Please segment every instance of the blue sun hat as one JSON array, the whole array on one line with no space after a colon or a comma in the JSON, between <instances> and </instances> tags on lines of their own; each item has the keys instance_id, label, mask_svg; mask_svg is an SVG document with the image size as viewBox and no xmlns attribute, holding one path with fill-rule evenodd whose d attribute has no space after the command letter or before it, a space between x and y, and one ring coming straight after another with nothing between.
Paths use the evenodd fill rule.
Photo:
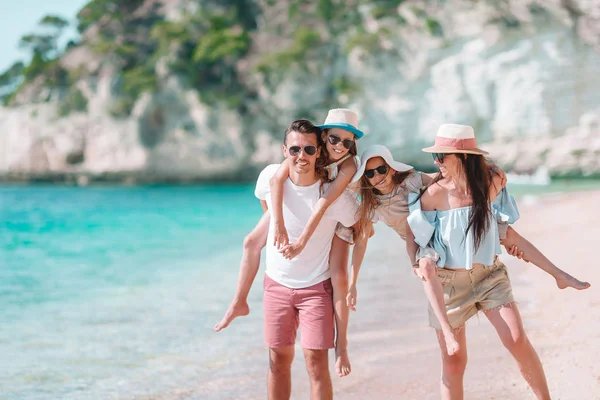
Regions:
<instances>
[{"instance_id":1,"label":"blue sun hat","mask_svg":"<svg viewBox=\"0 0 600 400\"><path fill-rule=\"evenodd\" d=\"M338 128L346 130L352 133L359 139L363 137L364 133L358 129L358 115L353 111L348 109L338 108L329 110L328 114L325 121L323 125L317 125L317 127L323 129L334 128Z\"/></svg>"}]
</instances>

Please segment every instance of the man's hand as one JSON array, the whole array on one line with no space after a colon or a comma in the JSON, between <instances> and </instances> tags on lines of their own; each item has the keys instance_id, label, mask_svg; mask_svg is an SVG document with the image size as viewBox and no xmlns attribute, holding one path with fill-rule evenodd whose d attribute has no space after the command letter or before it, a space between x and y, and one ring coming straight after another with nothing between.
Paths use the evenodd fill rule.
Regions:
<instances>
[{"instance_id":1,"label":"man's hand","mask_svg":"<svg viewBox=\"0 0 600 400\"><path fill-rule=\"evenodd\" d=\"M351 310L356 311L355 307L357 303L357 290L355 286L351 285L349 289L346 297L346 301L347 305Z\"/></svg>"},{"instance_id":2,"label":"man's hand","mask_svg":"<svg viewBox=\"0 0 600 400\"><path fill-rule=\"evenodd\" d=\"M277 249L280 250L289 244L289 241L287 231L284 224L282 222L281 224L277 223L275 224L274 239L274 244Z\"/></svg>"}]
</instances>

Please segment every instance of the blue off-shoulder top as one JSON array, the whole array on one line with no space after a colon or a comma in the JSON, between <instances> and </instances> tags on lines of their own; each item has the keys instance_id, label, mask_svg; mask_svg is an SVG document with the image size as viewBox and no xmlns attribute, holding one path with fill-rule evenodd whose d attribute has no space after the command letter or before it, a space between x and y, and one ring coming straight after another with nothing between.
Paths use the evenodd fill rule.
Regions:
<instances>
[{"instance_id":1,"label":"blue off-shoulder top","mask_svg":"<svg viewBox=\"0 0 600 400\"><path fill-rule=\"evenodd\" d=\"M417 193L409 193L409 215L407 221L415 237L415 241L421 248L432 247L440 256L437 262L437 267L471 269L474 264L492 265L496 255L501 253L500 239L498 224L514 223L520 216L514 199L504 187L491 204L490 228L482 239L479 248L475 250L472 228L465 234L468 223L471 206L463 207L447 210L423 211Z\"/></svg>"}]
</instances>

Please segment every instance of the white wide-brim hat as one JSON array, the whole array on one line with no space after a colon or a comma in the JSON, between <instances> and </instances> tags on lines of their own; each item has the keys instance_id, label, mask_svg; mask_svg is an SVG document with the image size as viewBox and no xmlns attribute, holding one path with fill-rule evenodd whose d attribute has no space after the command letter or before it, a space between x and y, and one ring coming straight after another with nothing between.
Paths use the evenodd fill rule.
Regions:
<instances>
[{"instance_id":1,"label":"white wide-brim hat","mask_svg":"<svg viewBox=\"0 0 600 400\"><path fill-rule=\"evenodd\" d=\"M408 171L414 169L414 167L394 160L392 155L389 149L382 145L371 145L364 150L360 157L360 161L361 163L351 182L355 182L359 180L364 173L366 165L369 159L377 157L381 157L392 169L398 172L403 172Z\"/></svg>"},{"instance_id":2,"label":"white wide-brim hat","mask_svg":"<svg viewBox=\"0 0 600 400\"><path fill-rule=\"evenodd\" d=\"M435 141L434 146L423 148L422 151L432 153L461 153L481 155L487 155L487 152L478 148L476 142L474 131L471 126L454 124L442 124L438 129Z\"/></svg>"},{"instance_id":3,"label":"white wide-brim hat","mask_svg":"<svg viewBox=\"0 0 600 400\"><path fill-rule=\"evenodd\" d=\"M354 134L357 139L363 138L364 134L358 127L358 115L353 111L348 109L338 108L329 110L328 114L325 121L323 125L317 125L318 128L323 129L334 128L338 128L346 130Z\"/></svg>"}]
</instances>

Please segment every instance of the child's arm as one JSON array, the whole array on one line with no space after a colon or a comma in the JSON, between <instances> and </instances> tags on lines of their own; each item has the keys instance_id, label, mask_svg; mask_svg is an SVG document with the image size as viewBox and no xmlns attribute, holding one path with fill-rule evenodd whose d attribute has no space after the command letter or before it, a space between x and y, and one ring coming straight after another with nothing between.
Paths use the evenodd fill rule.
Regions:
<instances>
[{"instance_id":1,"label":"child's arm","mask_svg":"<svg viewBox=\"0 0 600 400\"><path fill-rule=\"evenodd\" d=\"M275 174L273 175L269 181L270 191L271 191L272 213L274 224L274 245L279 249L283 247L289 243L287 231L285 227L283 215L283 189L285 181L289 178L289 161L286 159L280 166Z\"/></svg>"},{"instance_id":2,"label":"child's arm","mask_svg":"<svg viewBox=\"0 0 600 400\"><path fill-rule=\"evenodd\" d=\"M415 241L414 235L408 223L406 225L406 250L410 260L414 274L418 276L421 280L425 280L424 279L419 268L419 264L416 260L416 254L418 249L418 245Z\"/></svg>"},{"instance_id":3,"label":"child's arm","mask_svg":"<svg viewBox=\"0 0 600 400\"><path fill-rule=\"evenodd\" d=\"M506 173L499 167L490 160L488 165L490 172L491 184L489 198L490 201L493 201L500 192L507 184L507 180Z\"/></svg>"},{"instance_id":4,"label":"child's arm","mask_svg":"<svg viewBox=\"0 0 600 400\"><path fill-rule=\"evenodd\" d=\"M360 231L358 235L355 235L355 241L352 253L352 258L351 263L352 267L350 277L350 283L346 300L347 306L354 311L356 311L357 297L357 291L356 286L359 272L363 262L369 238L373 235L373 228L372 223L364 231ZM357 230L359 229L358 225L355 225L354 229Z\"/></svg>"},{"instance_id":5,"label":"child's arm","mask_svg":"<svg viewBox=\"0 0 600 400\"><path fill-rule=\"evenodd\" d=\"M306 244L316 229L327 209L343 192L350 182L356 171L356 166L353 159L349 159L342 163L338 176L327 189L323 196L317 202L315 209L302 233L295 242L286 246L280 250L284 257L288 259L292 259L301 253Z\"/></svg>"}]
</instances>

